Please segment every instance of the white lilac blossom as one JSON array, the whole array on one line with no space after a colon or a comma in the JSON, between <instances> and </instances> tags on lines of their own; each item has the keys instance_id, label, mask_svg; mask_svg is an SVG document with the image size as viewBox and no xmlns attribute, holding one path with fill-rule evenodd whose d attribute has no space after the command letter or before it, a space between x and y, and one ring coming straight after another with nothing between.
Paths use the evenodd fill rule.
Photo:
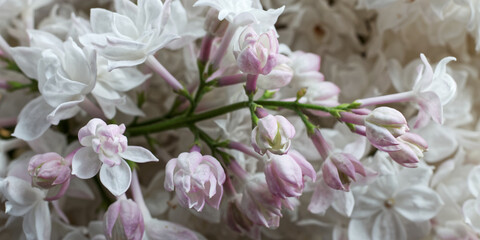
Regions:
<instances>
[{"instance_id":1,"label":"white lilac blossom","mask_svg":"<svg viewBox=\"0 0 480 240\"><path fill-rule=\"evenodd\" d=\"M50 213L47 202L42 199L45 197L45 192L37 188L31 187L29 183L17 177L10 176L0 180L0 192L6 201L5 202L5 212L12 218L19 217L23 217L23 231L27 239L33 239L46 240L50 239L51 233L51 222Z\"/></svg>"},{"instance_id":2,"label":"white lilac blossom","mask_svg":"<svg viewBox=\"0 0 480 240\"><path fill-rule=\"evenodd\" d=\"M81 36L80 40L84 45L93 47L97 50L99 54L108 59L108 64L109 70L121 67L136 66L146 61L148 56L149 57L172 41L177 39L177 35L168 31L166 25L168 21L170 8L169 1L165 4L157 0L146 0L138 1L137 6L128 0L116 1L116 12L112 12L104 9L98 8L92 9L90 15L90 20L93 33Z\"/></svg>"},{"instance_id":3,"label":"white lilac blossom","mask_svg":"<svg viewBox=\"0 0 480 240\"><path fill-rule=\"evenodd\" d=\"M78 138L83 147L78 150L75 154L72 161L72 174L80 178L85 179L92 178L100 171L100 180L109 191L118 196L126 192L130 185L131 179L131 170L125 159L135 162L141 163L155 161L159 161L150 151L142 147L134 146L128 146L127 139L123 134L125 130L124 124L118 125L112 124L108 125L100 119L91 119L84 128L79 129Z\"/></svg>"},{"instance_id":4,"label":"white lilac blossom","mask_svg":"<svg viewBox=\"0 0 480 240\"><path fill-rule=\"evenodd\" d=\"M37 138L47 130L51 124L57 125L60 120L70 118L75 115L80 111L79 105L87 101L86 96L95 87L96 79L96 54L90 49L86 48L82 49L71 39L64 42L49 33L35 30L28 31L30 39L30 47L18 47L10 50L13 56L15 61L23 72L29 77L38 80L38 88L41 95L28 103L22 110L19 116L19 121L14 133L18 138L26 140L32 140Z\"/></svg>"},{"instance_id":5,"label":"white lilac blossom","mask_svg":"<svg viewBox=\"0 0 480 240\"><path fill-rule=\"evenodd\" d=\"M207 155L202 156L199 152L193 151L189 153L182 153L176 158L170 160L166 166L165 183L165 190L172 191L175 189L177 197L182 205L189 208L194 208L198 211L202 210L206 204L218 209L223 195L223 184L225 181L226 175L218 160L211 156Z\"/></svg>"},{"instance_id":6,"label":"white lilac blossom","mask_svg":"<svg viewBox=\"0 0 480 240\"><path fill-rule=\"evenodd\" d=\"M278 17L283 11L284 7L278 9L265 11L260 8L254 6L254 0L237 1L235 0L199 0L193 6L206 6L214 8L219 11L218 16L219 21L224 19L233 24L243 26L253 23L268 26L268 28L272 28Z\"/></svg>"},{"instance_id":7,"label":"white lilac blossom","mask_svg":"<svg viewBox=\"0 0 480 240\"><path fill-rule=\"evenodd\" d=\"M408 227L415 228L415 225L429 227L429 220L435 216L442 207L443 202L439 195L432 189L428 187L428 181L431 175L431 169L424 167L416 169L403 169L397 174L392 174L379 177L375 182L368 186L368 190L357 195L355 206L349 228L349 236L353 239L381 239L385 238L400 239L408 239L410 235L419 233L412 232ZM412 177L418 174L423 174L423 177Z\"/></svg>"}]
</instances>

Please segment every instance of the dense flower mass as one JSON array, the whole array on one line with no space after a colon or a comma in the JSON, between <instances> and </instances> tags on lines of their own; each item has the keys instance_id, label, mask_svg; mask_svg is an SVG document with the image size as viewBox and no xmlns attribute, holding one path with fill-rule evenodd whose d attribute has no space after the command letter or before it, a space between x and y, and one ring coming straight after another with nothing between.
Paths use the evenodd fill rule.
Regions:
<instances>
[{"instance_id":1,"label":"dense flower mass","mask_svg":"<svg viewBox=\"0 0 480 240\"><path fill-rule=\"evenodd\" d=\"M170 240L266 239L403 240L432 239L437 240L480 239L480 102L476 93L480 91L480 0L103 0L0 0L0 239L79 240L93 239Z\"/></svg>"}]
</instances>

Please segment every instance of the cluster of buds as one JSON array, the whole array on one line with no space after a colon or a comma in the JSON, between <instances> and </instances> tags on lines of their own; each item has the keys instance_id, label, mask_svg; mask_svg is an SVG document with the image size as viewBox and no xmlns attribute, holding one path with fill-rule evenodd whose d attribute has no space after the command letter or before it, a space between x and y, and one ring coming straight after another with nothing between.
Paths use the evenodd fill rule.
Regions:
<instances>
[{"instance_id":1,"label":"cluster of buds","mask_svg":"<svg viewBox=\"0 0 480 240\"><path fill-rule=\"evenodd\" d=\"M392 108L386 107L380 107L373 110L370 114L365 117L366 136L372 145L379 149L388 153L392 159L401 165L407 167L415 167L416 165L423 156L423 152L428 148L426 141L420 136L410 132L405 117L398 111Z\"/></svg>"}]
</instances>

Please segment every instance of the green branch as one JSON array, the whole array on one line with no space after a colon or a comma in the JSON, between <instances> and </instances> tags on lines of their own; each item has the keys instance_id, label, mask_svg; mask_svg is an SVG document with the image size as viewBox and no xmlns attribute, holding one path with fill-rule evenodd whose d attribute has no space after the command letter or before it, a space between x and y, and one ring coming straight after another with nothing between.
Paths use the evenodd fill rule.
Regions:
<instances>
[{"instance_id":1,"label":"green branch","mask_svg":"<svg viewBox=\"0 0 480 240\"><path fill-rule=\"evenodd\" d=\"M225 106L201 113L189 115L183 115L167 119L164 118L155 120L151 120L144 123L140 123L127 129L126 133L130 136L136 136L168 130L186 127L192 124L215 117L244 108L250 107L251 105L248 101L244 101ZM308 109L313 110L317 110L330 113L333 117L339 117L339 113L342 111L348 111L358 107L359 103L343 104L333 107L328 107L312 104L304 104L296 102L270 101L260 100L262 101L253 101L253 103L259 105L267 107L277 107L289 109L296 111Z\"/></svg>"}]
</instances>

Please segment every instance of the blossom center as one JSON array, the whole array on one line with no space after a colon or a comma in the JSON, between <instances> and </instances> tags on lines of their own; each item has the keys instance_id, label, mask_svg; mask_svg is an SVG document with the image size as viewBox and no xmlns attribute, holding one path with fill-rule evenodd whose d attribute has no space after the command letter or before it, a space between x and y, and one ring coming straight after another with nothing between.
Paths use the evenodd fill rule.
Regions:
<instances>
[{"instance_id":1,"label":"blossom center","mask_svg":"<svg viewBox=\"0 0 480 240\"><path fill-rule=\"evenodd\" d=\"M387 208L391 208L393 207L395 203L395 199L391 198L390 198L386 200L385 199L384 206Z\"/></svg>"}]
</instances>

